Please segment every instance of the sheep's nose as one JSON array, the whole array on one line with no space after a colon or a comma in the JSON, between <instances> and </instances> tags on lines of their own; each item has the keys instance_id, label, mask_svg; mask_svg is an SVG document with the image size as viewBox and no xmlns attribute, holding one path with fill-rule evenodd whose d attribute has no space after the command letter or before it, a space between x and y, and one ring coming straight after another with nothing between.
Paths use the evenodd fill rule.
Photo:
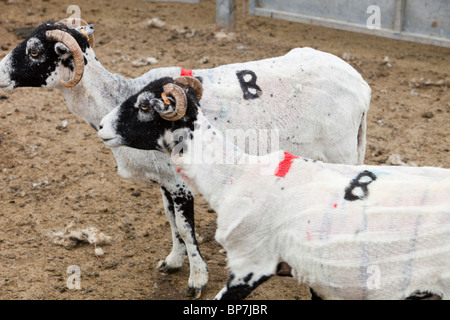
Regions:
<instances>
[{"instance_id":1,"label":"sheep's nose","mask_svg":"<svg viewBox=\"0 0 450 320\"><path fill-rule=\"evenodd\" d=\"M100 123L99 128L99 130L102 130L103 128L103 123Z\"/></svg>"}]
</instances>

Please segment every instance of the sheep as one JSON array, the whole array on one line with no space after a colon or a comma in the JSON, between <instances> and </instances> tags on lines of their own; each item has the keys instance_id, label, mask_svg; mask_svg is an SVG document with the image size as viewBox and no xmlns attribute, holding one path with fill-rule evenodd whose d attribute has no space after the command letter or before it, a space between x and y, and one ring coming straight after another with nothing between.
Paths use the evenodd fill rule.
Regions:
<instances>
[{"instance_id":1,"label":"sheep","mask_svg":"<svg viewBox=\"0 0 450 320\"><path fill-rule=\"evenodd\" d=\"M281 147L324 161L339 163L363 163L366 143L366 121L370 100L370 88L357 71L336 56L308 48L296 48L281 57L222 66L211 69L187 70L180 67L168 67L153 69L135 79L127 79L106 70L97 59L93 47L93 27L84 22L76 29L67 27L65 20L61 23L46 22L39 26L30 37L21 43L0 62L0 87L7 91L19 87L48 87L60 89L71 112L82 118L94 129L98 130L101 119L110 111L130 96L137 93L151 81L166 76L173 77L185 75L192 75L202 80L205 91L203 100L208 102L204 114L220 129L279 128ZM165 211L172 230L172 252L160 263L160 271L169 273L178 271L187 255L190 263L190 273L187 294L200 297L208 279L208 271L197 245L194 229L194 197L182 178L175 170L168 155L158 152L115 148L113 152L120 176L139 182L156 182L160 187Z\"/></svg>"},{"instance_id":2,"label":"sheep","mask_svg":"<svg viewBox=\"0 0 450 320\"><path fill-rule=\"evenodd\" d=\"M191 187L203 195L217 214L216 240L226 251L230 275L227 283L215 299L243 299L257 287L276 273L279 262L285 262L290 266L293 277L309 286L317 296L323 299L404 299L425 293L436 295L444 299L450 299L450 169L428 167L405 167L332 164L293 155L285 151L278 151L262 156L251 155L229 142L219 130L215 128L201 110L207 108L206 102L200 105L192 86L170 78L163 78L153 82L109 113L101 122L98 136L111 148L125 146L147 150L158 150L169 155L180 173ZM162 95L170 96L171 100L163 101ZM178 120L170 119L176 113Z\"/></svg>"}]
</instances>

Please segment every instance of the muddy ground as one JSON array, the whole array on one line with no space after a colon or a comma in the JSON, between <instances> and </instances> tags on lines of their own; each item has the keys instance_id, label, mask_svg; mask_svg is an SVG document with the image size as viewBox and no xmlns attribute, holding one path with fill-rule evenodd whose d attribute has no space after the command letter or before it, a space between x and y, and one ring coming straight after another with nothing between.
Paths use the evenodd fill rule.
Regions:
<instances>
[{"instance_id":1,"label":"muddy ground","mask_svg":"<svg viewBox=\"0 0 450 320\"><path fill-rule=\"evenodd\" d=\"M63 97L57 89L21 88L11 92L0 92L0 299L183 299L189 271L187 262L179 272L171 275L162 274L156 268L157 263L169 253L171 248L170 228L166 220L158 186L136 183L119 177L116 172L116 164L111 152L97 137L95 131L68 111ZM345 59L359 71L372 88L373 92L368 124L366 164L399 164L450 167L450 49L400 41L247 15L242 12L242 1L238 1L237 24L235 33L224 38L216 35L214 0L202 0L200 4L187 4L137 1L100 0L78 2L82 18L96 25L96 55L109 71L133 78L152 68L177 65L189 69L214 67L222 64L267 58L284 54L293 48L307 46L332 53ZM69 16L65 10L74 1L38 0L0 0L0 59L22 41L21 28L32 28L48 20L59 20ZM210 279L203 299L212 299L226 282L225 256L214 239L216 215L200 196L196 201L196 225L201 251L210 268ZM63 230L70 222L78 229L93 226L113 238L111 244L102 246L105 254L98 260L91 245L82 244L70 249L52 243L47 234ZM249 299L309 299L306 288L287 278L272 278L253 293ZM67 288L68 266L79 266L81 273L80 290ZM146 21L157 17L166 23L162 28L148 28ZM148 57L156 58L157 64L134 66L136 60L144 61Z\"/></svg>"}]
</instances>

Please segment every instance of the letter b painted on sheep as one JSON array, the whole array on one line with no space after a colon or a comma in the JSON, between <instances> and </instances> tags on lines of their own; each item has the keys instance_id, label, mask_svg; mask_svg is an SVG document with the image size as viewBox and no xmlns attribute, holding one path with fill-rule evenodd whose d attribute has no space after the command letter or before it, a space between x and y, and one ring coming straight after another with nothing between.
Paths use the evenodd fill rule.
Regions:
<instances>
[{"instance_id":1,"label":"letter b painted on sheep","mask_svg":"<svg viewBox=\"0 0 450 320\"><path fill-rule=\"evenodd\" d=\"M237 77L240 85L243 92L243 98L246 100L256 99L260 97L262 95L262 91L260 87L256 84L257 78L256 74L253 71L249 70L242 70L237 72L236 73Z\"/></svg>"}]
</instances>

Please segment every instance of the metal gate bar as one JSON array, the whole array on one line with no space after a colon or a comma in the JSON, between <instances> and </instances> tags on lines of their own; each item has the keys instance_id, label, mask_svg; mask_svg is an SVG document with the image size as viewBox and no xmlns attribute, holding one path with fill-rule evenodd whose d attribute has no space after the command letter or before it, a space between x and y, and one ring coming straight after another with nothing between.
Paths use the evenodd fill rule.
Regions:
<instances>
[{"instance_id":1,"label":"metal gate bar","mask_svg":"<svg viewBox=\"0 0 450 320\"><path fill-rule=\"evenodd\" d=\"M450 0L319 0L249 0L249 14L315 25L385 37L422 43L446 47L450 47ZM372 12L371 8L379 8L379 27L369 24L369 20L377 11Z\"/></svg>"}]
</instances>

